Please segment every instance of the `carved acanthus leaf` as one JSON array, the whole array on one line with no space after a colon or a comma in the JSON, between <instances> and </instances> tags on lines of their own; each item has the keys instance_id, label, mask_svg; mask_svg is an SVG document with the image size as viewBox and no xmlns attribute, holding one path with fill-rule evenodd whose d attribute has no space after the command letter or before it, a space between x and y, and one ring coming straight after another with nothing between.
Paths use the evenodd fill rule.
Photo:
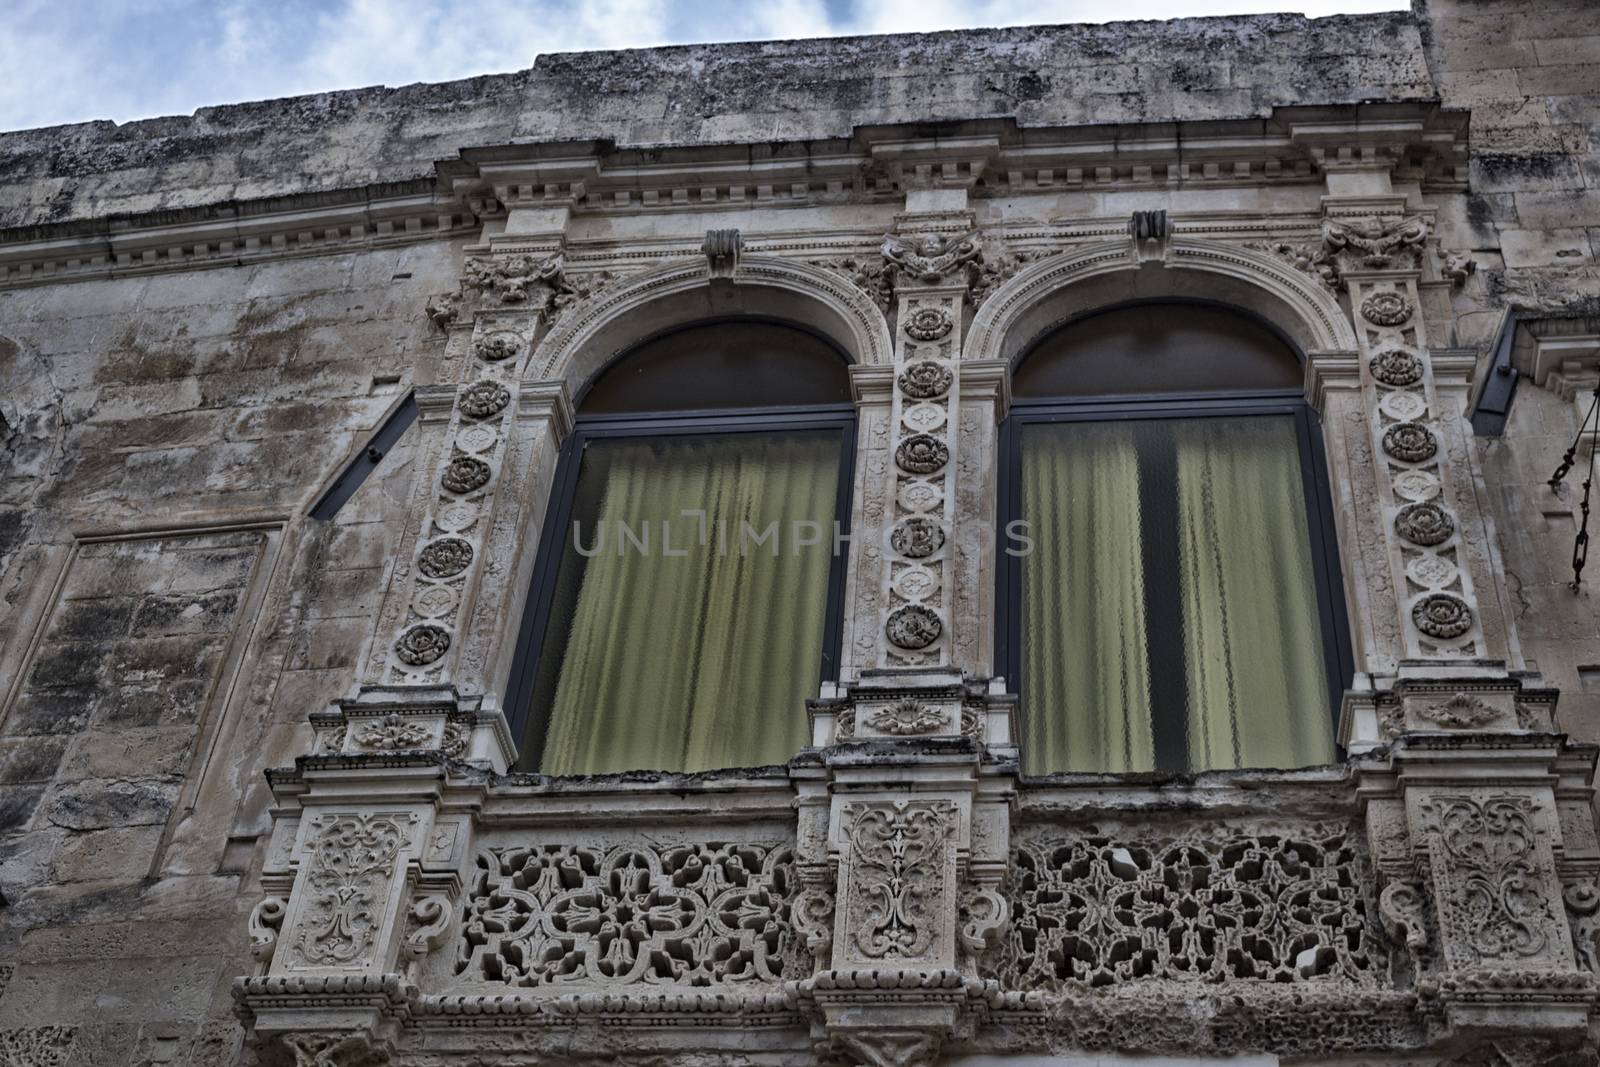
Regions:
<instances>
[{"instance_id":1,"label":"carved acanthus leaf","mask_svg":"<svg viewBox=\"0 0 1600 1067\"><path fill-rule=\"evenodd\" d=\"M1417 714L1421 717L1444 727L1468 729L1481 726L1499 717L1499 710L1483 701L1463 693L1457 693L1447 701L1422 704L1417 709Z\"/></svg>"},{"instance_id":2,"label":"carved acanthus leaf","mask_svg":"<svg viewBox=\"0 0 1600 1067\"><path fill-rule=\"evenodd\" d=\"M868 722L870 726L884 733L899 736L910 736L932 733L946 725L947 717L940 709L927 706L912 698L906 698L889 707L878 710Z\"/></svg>"}]
</instances>

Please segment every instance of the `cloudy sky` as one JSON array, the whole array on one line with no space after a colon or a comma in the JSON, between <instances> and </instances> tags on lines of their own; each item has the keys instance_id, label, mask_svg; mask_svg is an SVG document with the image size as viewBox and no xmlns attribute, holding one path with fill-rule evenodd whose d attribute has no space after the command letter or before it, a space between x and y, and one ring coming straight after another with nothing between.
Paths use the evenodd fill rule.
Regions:
<instances>
[{"instance_id":1,"label":"cloudy sky","mask_svg":"<svg viewBox=\"0 0 1600 1067\"><path fill-rule=\"evenodd\" d=\"M17 129L97 119L127 120L192 112L201 106L380 84L392 86L527 68L539 53L697 42L935 30L970 27L1287 11L1316 16L1409 7L1409 0L488 0L5 0L0 47L0 129Z\"/></svg>"}]
</instances>

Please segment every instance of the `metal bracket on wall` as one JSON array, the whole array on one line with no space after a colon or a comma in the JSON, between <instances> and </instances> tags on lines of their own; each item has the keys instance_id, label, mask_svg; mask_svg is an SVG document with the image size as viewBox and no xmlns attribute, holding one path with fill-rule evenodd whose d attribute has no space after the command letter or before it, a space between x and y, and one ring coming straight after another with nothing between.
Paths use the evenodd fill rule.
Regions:
<instances>
[{"instance_id":1,"label":"metal bracket on wall","mask_svg":"<svg viewBox=\"0 0 1600 1067\"><path fill-rule=\"evenodd\" d=\"M351 461L313 507L310 513L311 518L324 521L332 519L344 504L360 487L419 415L414 391L394 410L361 451Z\"/></svg>"}]
</instances>

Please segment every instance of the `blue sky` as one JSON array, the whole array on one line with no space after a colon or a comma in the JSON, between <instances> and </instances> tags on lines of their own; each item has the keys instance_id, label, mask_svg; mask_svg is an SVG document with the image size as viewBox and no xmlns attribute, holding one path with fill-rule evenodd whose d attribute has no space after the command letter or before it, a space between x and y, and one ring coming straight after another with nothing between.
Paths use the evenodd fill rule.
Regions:
<instances>
[{"instance_id":1,"label":"blue sky","mask_svg":"<svg viewBox=\"0 0 1600 1067\"><path fill-rule=\"evenodd\" d=\"M1287 11L1319 15L1405 8L1409 0L849 0L318 0L7 0L0 42L0 129L16 129L98 119L127 120L165 115L187 115L202 106L380 84L394 86L527 68L539 53L699 42L937 30L970 27Z\"/></svg>"}]
</instances>

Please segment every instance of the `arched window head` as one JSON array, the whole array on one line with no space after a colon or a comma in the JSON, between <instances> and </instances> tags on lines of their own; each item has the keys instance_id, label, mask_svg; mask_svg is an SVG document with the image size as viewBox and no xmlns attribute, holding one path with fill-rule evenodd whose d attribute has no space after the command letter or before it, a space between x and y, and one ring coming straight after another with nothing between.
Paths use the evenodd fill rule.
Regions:
<instances>
[{"instance_id":1,"label":"arched window head","mask_svg":"<svg viewBox=\"0 0 1600 1067\"><path fill-rule=\"evenodd\" d=\"M1314 418L1300 393L1301 363L1295 350L1260 322L1220 307L1170 303L1124 306L1079 320L1046 334L1019 362L1002 453L1002 521L1027 539L1013 538L1001 566L1001 644L1006 673L1023 697L1022 757L1026 771L1188 772L1239 767L1291 767L1327 762L1334 757L1331 707L1350 676L1330 511Z\"/></svg>"},{"instance_id":2,"label":"arched window head","mask_svg":"<svg viewBox=\"0 0 1600 1067\"><path fill-rule=\"evenodd\" d=\"M783 323L752 319L734 319L676 329L648 340L602 370L578 399L580 414L642 414L685 410L752 409L847 404L851 399L846 360L832 343L811 332Z\"/></svg>"},{"instance_id":3,"label":"arched window head","mask_svg":"<svg viewBox=\"0 0 1600 1067\"><path fill-rule=\"evenodd\" d=\"M783 763L808 742L805 699L816 696L820 680L836 678L854 424L845 359L831 344L804 330L766 320L732 320L697 325L657 336L610 363L580 396L576 428L562 450L510 692L522 768L557 775L642 770L689 771Z\"/></svg>"},{"instance_id":4,"label":"arched window head","mask_svg":"<svg viewBox=\"0 0 1600 1067\"><path fill-rule=\"evenodd\" d=\"M1045 335L1022 357L1013 380L1013 396L1027 398L1193 394L1246 390L1291 390L1301 388L1304 370L1296 352L1279 334L1260 321L1236 311L1210 305L1166 302L1123 305L1076 320Z\"/></svg>"}]
</instances>

